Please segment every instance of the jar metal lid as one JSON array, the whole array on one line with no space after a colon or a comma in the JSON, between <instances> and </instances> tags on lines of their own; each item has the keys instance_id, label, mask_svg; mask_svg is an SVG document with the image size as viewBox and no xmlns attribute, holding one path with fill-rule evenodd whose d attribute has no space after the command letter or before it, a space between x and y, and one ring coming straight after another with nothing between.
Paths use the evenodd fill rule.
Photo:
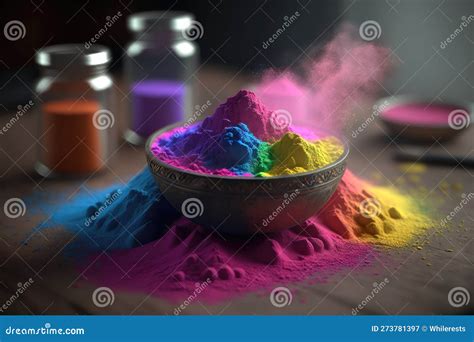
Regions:
<instances>
[{"instance_id":1,"label":"jar metal lid","mask_svg":"<svg viewBox=\"0 0 474 342\"><path fill-rule=\"evenodd\" d=\"M154 29L165 29L173 31L181 31L186 29L191 26L194 19L193 14L183 11L151 11L147 12L141 12L133 14L127 18L127 25L130 31L137 32Z\"/></svg>"},{"instance_id":2,"label":"jar metal lid","mask_svg":"<svg viewBox=\"0 0 474 342\"><path fill-rule=\"evenodd\" d=\"M42 66L51 67L64 67L74 62L87 66L99 66L108 64L111 59L111 55L110 51L107 47L100 45L93 45L86 50L82 44L65 44L61 45L52 45L39 50L36 55L36 63Z\"/></svg>"}]
</instances>

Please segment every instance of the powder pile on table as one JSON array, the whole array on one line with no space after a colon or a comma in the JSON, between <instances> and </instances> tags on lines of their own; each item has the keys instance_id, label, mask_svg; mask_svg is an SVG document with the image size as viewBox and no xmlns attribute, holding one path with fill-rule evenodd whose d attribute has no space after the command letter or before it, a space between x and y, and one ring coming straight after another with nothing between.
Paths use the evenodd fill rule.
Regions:
<instances>
[{"instance_id":1,"label":"powder pile on table","mask_svg":"<svg viewBox=\"0 0 474 342\"><path fill-rule=\"evenodd\" d=\"M220 235L191 222L173 209L162 196L149 170L145 169L121 187L111 187L106 190L89 189L61 207L51 206L49 210L57 211L53 222L45 221L41 228L61 226L78 235L74 241L66 246L69 254L76 255L80 273L84 278L98 285L110 287L115 290L126 290L142 292L174 301L182 300L204 283L207 288L199 298L212 302L296 281L325 282L329 276L345 269L370 265L374 258L373 244L397 247L406 245L430 226L430 222L410 199L403 196L397 190L386 187L375 187L346 171L336 192L325 208L301 225L279 233L255 235L252 239ZM381 212L385 218L379 217L373 219L378 229L372 229L357 217L361 214L359 206L366 199L374 199L382 203ZM94 208L98 208L121 188L121 195L106 207L94 224L86 226L85 222ZM401 218L387 217L396 208ZM391 230L386 229L385 222L391 222ZM104 250L108 256L101 255Z\"/></svg>"}]
</instances>

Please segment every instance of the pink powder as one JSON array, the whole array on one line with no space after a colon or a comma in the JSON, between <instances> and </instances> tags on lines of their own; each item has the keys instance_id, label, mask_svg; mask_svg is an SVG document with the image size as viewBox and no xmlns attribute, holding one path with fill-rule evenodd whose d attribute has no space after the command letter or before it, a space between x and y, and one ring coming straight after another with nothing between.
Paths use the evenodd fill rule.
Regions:
<instances>
[{"instance_id":1,"label":"pink powder","mask_svg":"<svg viewBox=\"0 0 474 342\"><path fill-rule=\"evenodd\" d=\"M367 112L362 109L377 96L384 79L391 68L390 50L380 46L360 40L355 29L349 25L344 25L340 33L324 47L321 55L303 66L308 75L305 84L300 83L295 75L288 73L281 75L267 73L256 87L257 94L263 98L263 102L271 109L282 107L291 112L293 123L309 124L316 128L322 128L337 131L342 131L351 125L356 118L357 113L366 116ZM304 105L292 103L282 104L280 100L283 91L293 98L300 98Z\"/></svg>"},{"instance_id":2,"label":"pink powder","mask_svg":"<svg viewBox=\"0 0 474 342\"><path fill-rule=\"evenodd\" d=\"M319 123L328 128L341 129L349 124L353 118L355 110L376 95L391 65L389 49L365 42L355 38L354 29L349 26L345 26L342 31L325 47L323 55L309 66L310 77L308 82L314 86L316 91L310 105L315 117L323 120Z\"/></svg>"},{"instance_id":3,"label":"pink powder","mask_svg":"<svg viewBox=\"0 0 474 342\"><path fill-rule=\"evenodd\" d=\"M270 110L274 111L283 109L289 112L291 116L295 118L304 119L309 115L308 111L308 89L292 74L287 72L281 75L279 75L272 71L267 71L262 78L261 82L256 86L254 91L260 99Z\"/></svg>"},{"instance_id":4,"label":"pink powder","mask_svg":"<svg viewBox=\"0 0 474 342\"><path fill-rule=\"evenodd\" d=\"M403 124L426 125L438 126L441 125L448 125L448 117L451 112L455 110L465 110L451 105L436 104L438 105L419 104L413 103L415 104L405 104L389 108L381 113L382 117L390 121Z\"/></svg>"},{"instance_id":5,"label":"pink powder","mask_svg":"<svg viewBox=\"0 0 474 342\"><path fill-rule=\"evenodd\" d=\"M84 265L84 277L92 282L118 290L131 290L165 298L174 302L179 302L185 299L199 287L204 288L199 295L199 300L214 302L255 291L270 289L278 284L310 279L314 282L323 282L332 274L339 270L369 263L366 257L371 251L367 245L348 242L314 219L308 220L305 225L276 234L254 236L249 242L245 239L224 237L209 231L181 217L161 239L138 248L113 252L108 256L103 254L91 257L90 264Z\"/></svg>"},{"instance_id":6,"label":"pink powder","mask_svg":"<svg viewBox=\"0 0 474 342\"><path fill-rule=\"evenodd\" d=\"M202 129L209 130L215 134L222 132L224 128L242 123L246 124L251 132L258 138L265 141L272 141L277 139L286 133L287 129L277 129L273 126L271 116L273 112L266 108L253 92L246 90L241 90L235 96L228 98L226 102L222 104L218 107L213 115L205 119L202 124Z\"/></svg>"}]
</instances>

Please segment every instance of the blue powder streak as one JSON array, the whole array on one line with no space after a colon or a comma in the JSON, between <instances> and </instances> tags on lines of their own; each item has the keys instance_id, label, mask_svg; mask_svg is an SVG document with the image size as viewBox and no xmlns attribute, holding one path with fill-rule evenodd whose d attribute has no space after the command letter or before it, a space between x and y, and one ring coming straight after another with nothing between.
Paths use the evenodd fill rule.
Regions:
<instances>
[{"instance_id":1,"label":"blue powder streak","mask_svg":"<svg viewBox=\"0 0 474 342\"><path fill-rule=\"evenodd\" d=\"M252 134L244 123L239 123L238 125L225 128L223 133L219 136L217 141L208 149L204 151L202 156L205 166L213 169L226 168L237 174L252 173L255 160L258 158L259 146L263 143Z\"/></svg>"},{"instance_id":2,"label":"blue powder streak","mask_svg":"<svg viewBox=\"0 0 474 342\"><path fill-rule=\"evenodd\" d=\"M262 145L267 144L255 137L246 124L240 123L236 125L227 127L217 135L205 130L199 125L191 127L186 130L159 141L160 147L164 149L168 155L185 158L187 161L192 160L200 164L209 169L227 169L238 175L250 174L259 172L261 167L259 153L262 149Z\"/></svg>"},{"instance_id":3,"label":"blue powder streak","mask_svg":"<svg viewBox=\"0 0 474 342\"><path fill-rule=\"evenodd\" d=\"M46 229L61 226L68 230L73 234L78 234L75 240L68 246L67 250L76 254L82 252L94 250L108 250L130 248L138 246L157 239L164 234L169 224L179 217L179 213L164 199L155 182L152 175L147 168L136 175L124 186L115 185L104 189L84 189L69 202L60 205L54 204L43 204L41 208L44 213L51 217L39 225L36 229Z\"/></svg>"}]
</instances>

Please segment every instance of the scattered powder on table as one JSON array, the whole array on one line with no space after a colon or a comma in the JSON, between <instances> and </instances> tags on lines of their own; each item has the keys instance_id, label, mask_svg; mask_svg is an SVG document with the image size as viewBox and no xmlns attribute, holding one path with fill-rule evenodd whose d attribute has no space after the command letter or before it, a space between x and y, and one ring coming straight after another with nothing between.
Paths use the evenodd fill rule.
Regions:
<instances>
[{"instance_id":1,"label":"scattered powder on table","mask_svg":"<svg viewBox=\"0 0 474 342\"><path fill-rule=\"evenodd\" d=\"M151 174L147 169L135 175L127 184L121 186L117 185L102 189L84 188L71 200L62 204L48 203L45 199L41 199L35 208L36 212L46 215L48 219L41 223L35 230L59 227L65 228L78 237L67 246L68 254L73 256L82 255L94 250L109 250L136 247L159 238L167 228L179 215L167 201L161 195Z\"/></svg>"},{"instance_id":2,"label":"scattered powder on table","mask_svg":"<svg viewBox=\"0 0 474 342\"><path fill-rule=\"evenodd\" d=\"M405 162L399 164L399 168L403 173L414 174L421 174L427 172L427 165L419 162Z\"/></svg>"},{"instance_id":3,"label":"scattered powder on table","mask_svg":"<svg viewBox=\"0 0 474 342\"><path fill-rule=\"evenodd\" d=\"M308 279L317 282L323 281L339 270L370 264L374 252L369 244L374 243L392 246L403 246L424 230L429 221L418 211L412 200L404 197L393 189L372 186L346 171L336 192L324 209L301 225L279 233L255 236L246 244L246 238L224 238L193 223L181 216L162 198L150 172L146 169L137 175L125 186L99 190L90 189L62 206L53 206L58 213L52 223L48 221L39 228L62 226L79 236L65 248L76 253L80 250L79 269L85 278L99 285L118 289L142 292L174 301L183 299L204 283L203 300L214 301L270 288L280 284ZM382 205L381 214L368 223L360 219L359 205L363 200L376 198ZM102 211L93 225L86 226L82 223L89 219L92 211L92 207ZM106 199L115 198L112 204L104 206ZM104 249L112 259L99 255ZM84 260L84 252L90 255ZM118 198L112 193L119 193Z\"/></svg>"},{"instance_id":4,"label":"scattered powder on table","mask_svg":"<svg viewBox=\"0 0 474 342\"><path fill-rule=\"evenodd\" d=\"M319 219L331 229L347 239L356 240L396 247L406 246L417 235L434 226L434 222L425 214L414 198L403 194L393 187L375 186L358 178L347 169L335 193L327 204L321 210L318 215Z\"/></svg>"},{"instance_id":5,"label":"scattered powder on table","mask_svg":"<svg viewBox=\"0 0 474 342\"><path fill-rule=\"evenodd\" d=\"M279 284L311 279L315 282L322 282L337 271L370 264L370 247L364 244L356 244L346 241L332 232L323 225L312 220L308 220L305 225L276 234L254 236L249 240L238 238L223 238L181 217L164 237L141 247L113 252L107 257L99 254L91 256L82 266L84 278L102 286L108 286L115 290L129 290L141 292L178 302L186 298L198 288L201 288L199 301L214 302L257 291L268 290Z\"/></svg>"}]
</instances>

